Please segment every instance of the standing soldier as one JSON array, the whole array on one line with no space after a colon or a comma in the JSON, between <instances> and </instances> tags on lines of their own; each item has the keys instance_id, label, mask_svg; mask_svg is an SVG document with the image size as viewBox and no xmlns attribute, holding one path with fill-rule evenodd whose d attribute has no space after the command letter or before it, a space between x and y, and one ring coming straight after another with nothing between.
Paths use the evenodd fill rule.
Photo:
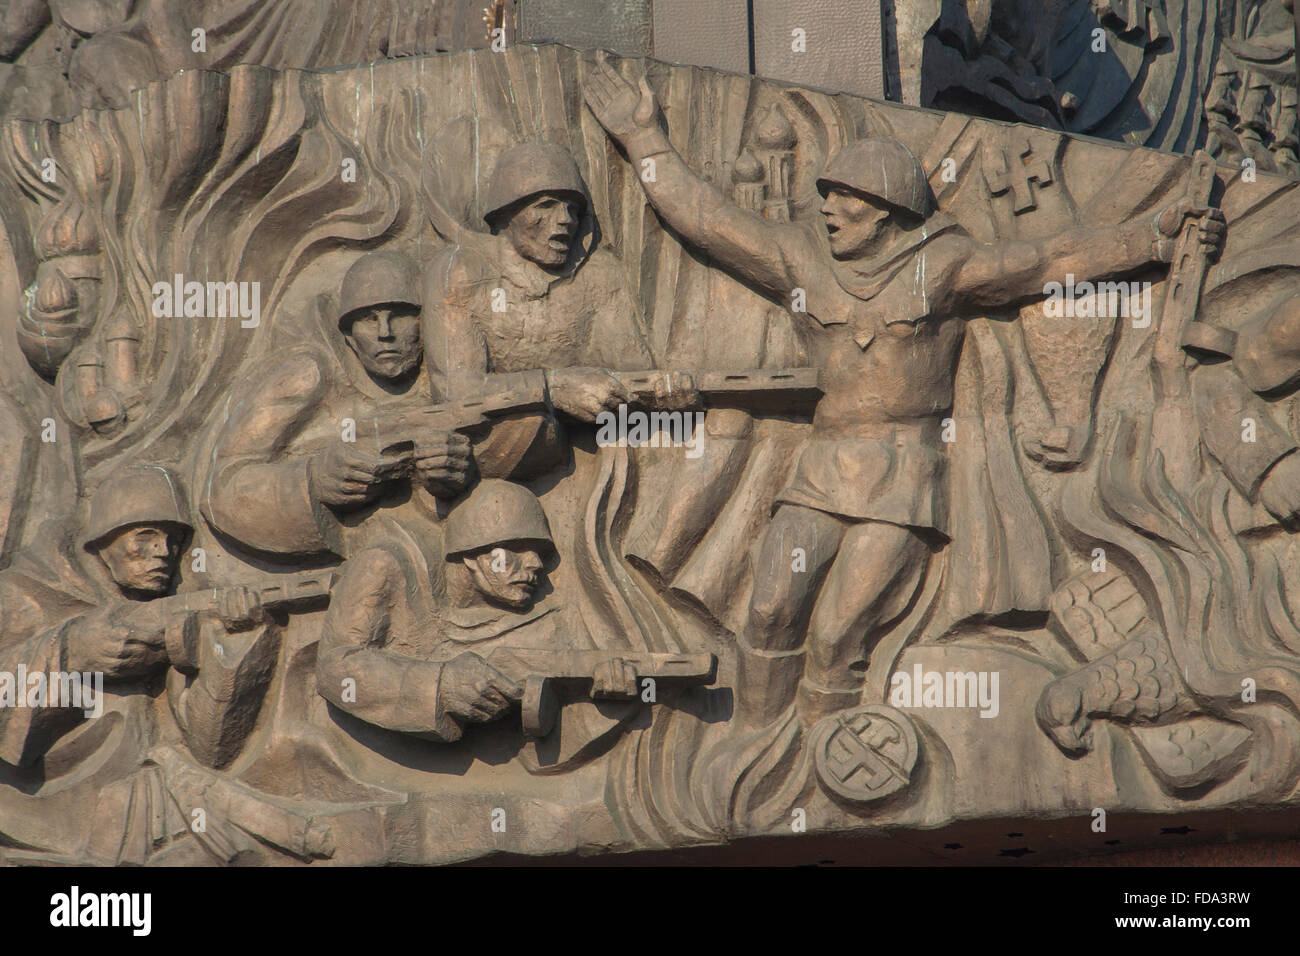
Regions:
<instances>
[{"instance_id":1,"label":"standing soldier","mask_svg":"<svg viewBox=\"0 0 1300 956\"><path fill-rule=\"evenodd\" d=\"M1199 216L1201 241L1215 246L1223 236L1222 215L1182 199L1151 218L1098 229L1076 229L1039 241L981 245L944 214L934 212L926 175L912 152L894 141L862 140L840 150L818 181L828 246L798 224L772 222L738 208L690 170L658 126L656 97L642 77L639 92L612 68L601 53L585 87L588 106L638 170L655 169L640 181L649 201L669 227L739 279L806 317L813 363L822 368L824 393L791 484L777 496L776 509L761 544L746 628L740 637L739 716L756 725L777 718L793 701L805 726L859 701L870 649L908 609L925 576L930 554L949 540L941 425L950 408L965 319L1042 294L1046 283L1068 274L1114 277L1168 259L1185 216Z\"/></svg>"}]
</instances>

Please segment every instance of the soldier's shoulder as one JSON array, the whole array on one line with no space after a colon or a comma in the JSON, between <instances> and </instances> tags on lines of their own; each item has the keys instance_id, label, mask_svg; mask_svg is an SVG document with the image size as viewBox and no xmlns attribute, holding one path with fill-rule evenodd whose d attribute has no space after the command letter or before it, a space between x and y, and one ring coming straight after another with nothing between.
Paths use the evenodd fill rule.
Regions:
<instances>
[{"instance_id":1,"label":"soldier's shoulder","mask_svg":"<svg viewBox=\"0 0 1300 956\"><path fill-rule=\"evenodd\" d=\"M925 228L929 235L929 239L920 245L920 251L931 254L944 253L958 255L974 246L975 241L964 227L943 213L935 213L927 222Z\"/></svg>"},{"instance_id":2,"label":"soldier's shoulder","mask_svg":"<svg viewBox=\"0 0 1300 956\"><path fill-rule=\"evenodd\" d=\"M499 270L488 254L488 249L475 246L457 245L446 247L438 252L425 268L425 282L446 288L476 284L494 276Z\"/></svg>"},{"instance_id":3,"label":"soldier's shoulder","mask_svg":"<svg viewBox=\"0 0 1300 956\"><path fill-rule=\"evenodd\" d=\"M322 352L312 346L298 346L288 351L267 356L258 365L249 379L252 392L262 395L290 395L308 397L320 394L326 383L326 360Z\"/></svg>"},{"instance_id":4,"label":"soldier's shoulder","mask_svg":"<svg viewBox=\"0 0 1300 956\"><path fill-rule=\"evenodd\" d=\"M621 260L610 248L602 245L593 251L577 271L574 278L592 287L611 290L622 290L625 286Z\"/></svg>"},{"instance_id":5,"label":"soldier's shoulder","mask_svg":"<svg viewBox=\"0 0 1300 956\"><path fill-rule=\"evenodd\" d=\"M352 581L364 579L376 582L403 576L403 561L391 548L380 545L370 547L352 556L346 564L343 572L345 580Z\"/></svg>"}]
</instances>

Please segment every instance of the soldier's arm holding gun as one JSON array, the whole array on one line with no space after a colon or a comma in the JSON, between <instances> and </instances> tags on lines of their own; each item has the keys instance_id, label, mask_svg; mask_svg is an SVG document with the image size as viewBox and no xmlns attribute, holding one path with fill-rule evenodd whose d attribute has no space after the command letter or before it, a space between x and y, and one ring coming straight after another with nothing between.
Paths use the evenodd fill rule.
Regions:
<instances>
[{"instance_id":1,"label":"soldier's arm holding gun","mask_svg":"<svg viewBox=\"0 0 1300 956\"><path fill-rule=\"evenodd\" d=\"M351 559L338 584L322 631L316 669L318 693L337 707L369 723L395 731L422 735L448 744L461 739L465 724L492 721L505 714L524 689L471 652L446 660L424 660L388 649L390 613L405 586L405 576L397 559L383 547L370 548Z\"/></svg>"},{"instance_id":2,"label":"soldier's arm holding gun","mask_svg":"<svg viewBox=\"0 0 1300 956\"><path fill-rule=\"evenodd\" d=\"M593 698L628 699L638 696L641 679L686 686L711 684L716 679L717 659L713 654L680 654L582 649L563 649L497 647L487 655L487 663L519 684L522 689L520 701L523 735L534 739L544 737L552 730L562 700L589 696Z\"/></svg>"},{"instance_id":3,"label":"soldier's arm holding gun","mask_svg":"<svg viewBox=\"0 0 1300 956\"><path fill-rule=\"evenodd\" d=\"M243 587L225 587L124 604L112 604L70 621L63 629L67 670L101 671L110 679L140 677L167 663L185 665L193 660L199 612L211 611L230 632L245 630L263 620L263 612L257 590ZM190 649L184 654L176 653L186 640Z\"/></svg>"},{"instance_id":4,"label":"soldier's arm holding gun","mask_svg":"<svg viewBox=\"0 0 1300 956\"><path fill-rule=\"evenodd\" d=\"M426 304L422 328L431 381L442 400L481 395L499 390L501 375L493 371L488 347L476 315L491 312L490 298L498 281L486 261L474 252L452 247L438 254L425 273L423 294ZM538 371L543 389L543 415L549 415L553 409L590 423L601 410L614 407L627 397L619 392L617 383L599 368L574 368Z\"/></svg>"},{"instance_id":5,"label":"soldier's arm holding gun","mask_svg":"<svg viewBox=\"0 0 1300 956\"><path fill-rule=\"evenodd\" d=\"M399 602L406 580L399 560L385 548L376 546L352 558L337 585L322 632L317 663L317 691L336 706L374 725L450 743L460 739L467 724L499 720L519 703L525 735L536 738L549 733L562 698L589 696L625 699L637 696L641 677L692 684L710 684L716 675L716 658L709 654L681 655L605 651L498 647L483 655L467 651L445 660L424 660L388 649L391 609Z\"/></svg>"},{"instance_id":6,"label":"soldier's arm holding gun","mask_svg":"<svg viewBox=\"0 0 1300 956\"><path fill-rule=\"evenodd\" d=\"M752 410L796 411L816 403L822 394L816 368L750 369L731 371L672 371L656 369L600 372L614 380L624 401L656 410L677 410L701 406L743 407ZM377 428L378 442L385 452L419 440L421 434L448 431L472 432L487 427L500 416L546 410L544 393L539 386L541 372L494 376L499 382L515 384L477 398L414 409L375 420L369 427Z\"/></svg>"},{"instance_id":7,"label":"soldier's arm holding gun","mask_svg":"<svg viewBox=\"0 0 1300 956\"><path fill-rule=\"evenodd\" d=\"M165 661L183 672L192 673L198 668L198 628L204 618L218 620L227 633L241 633L268 623L272 611L307 609L328 602L334 571L300 573L247 585L218 586L112 607L91 615L112 628L124 629L133 635L117 657L147 659L152 663ZM116 647L119 642L114 640L104 645Z\"/></svg>"}]
</instances>

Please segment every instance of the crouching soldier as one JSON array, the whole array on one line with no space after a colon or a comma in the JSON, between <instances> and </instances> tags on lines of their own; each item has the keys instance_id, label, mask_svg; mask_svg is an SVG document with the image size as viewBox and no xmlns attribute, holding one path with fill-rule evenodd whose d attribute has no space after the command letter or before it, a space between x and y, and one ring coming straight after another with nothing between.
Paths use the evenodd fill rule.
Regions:
<instances>
[{"instance_id":1,"label":"crouching soldier","mask_svg":"<svg viewBox=\"0 0 1300 956\"><path fill-rule=\"evenodd\" d=\"M318 692L335 706L371 724L449 744L461 741L472 725L502 720L518 709L523 735L537 741L549 736L558 721L563 723L558 749L548 748L543 759L531 747L524 756L529 769L549 771L573 766L602 750L639 706L635 661L598 651L576 613L571 615L549 591L546 569L554 563L555 549L542 505L527 488L501 479L485 479L453 507L445 528L445 594L434 595L427 583L433 579L402 544L369 548L348 561L335 588L321 638L317 669ZM578 683L575 702L560 700L554 681Z\"/></svg>"},{"instance_id":2,"label":"crouching soldier","mask_svg":"<svg viewBox=\"0 0 1300 956\"><path fill-rule=\"evenodd\" d=\"M148 752L167 737L209 767L227 763L241 747L270 667L248 666L275 653L277 636L255 593L244 588L221 588L212 598L215 615L167 613L180 559L193 530L178 477L160 466L132 466L105 479L92 498L88 522L82 527L69 518L49 522L35 546L19 554L10 568L0 573L0 697L7 706L0 706L0 841L82 861L143 863L166 844L189 833L189 824ZM161 723L156 708L170 664L184 668L190 676L177 675L169 702L178 727ZM24 701L7 699L6 686ZM198 676L199 660L212 665ZM28 693L44 684L44 694Z\"/></svg>"}]
</instances>

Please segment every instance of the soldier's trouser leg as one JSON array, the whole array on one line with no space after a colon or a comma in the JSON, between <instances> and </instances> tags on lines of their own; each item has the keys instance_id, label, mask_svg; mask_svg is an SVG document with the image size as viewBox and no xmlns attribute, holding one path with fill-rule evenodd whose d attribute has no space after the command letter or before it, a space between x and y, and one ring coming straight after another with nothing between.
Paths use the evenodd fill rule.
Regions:
<instances>
[{"instance_id":1,"label":"soldier's trouser leg","mask_svg":"<svg viewBox=\"0 0 1300 956\"><path fill-rule=\"evenodd\" d=\"M737 720L757 727L777 718L793 701L803 667L805 633L813 604L846 530L851 523L828 514L800 506L781 504L764 534L753 573L753 586L746 627L738 641L739 671L736 692Z\"/></svg>"},{"instance_id":2,"label":"soldier's trouser leg","mask_svg":"<svg viewBox=\"0 0 1300 956\"><path fill-rule=\"evenodd\" d=\"M915 531L888 523L869 521L854 525L846 533L816 601L808 628L806 665L798 696L798 710L805 726L846 707L855 705L860 697L871 649L908 609L921 584L929 563L930 547Z\"/></svg>"}]
</instances>

